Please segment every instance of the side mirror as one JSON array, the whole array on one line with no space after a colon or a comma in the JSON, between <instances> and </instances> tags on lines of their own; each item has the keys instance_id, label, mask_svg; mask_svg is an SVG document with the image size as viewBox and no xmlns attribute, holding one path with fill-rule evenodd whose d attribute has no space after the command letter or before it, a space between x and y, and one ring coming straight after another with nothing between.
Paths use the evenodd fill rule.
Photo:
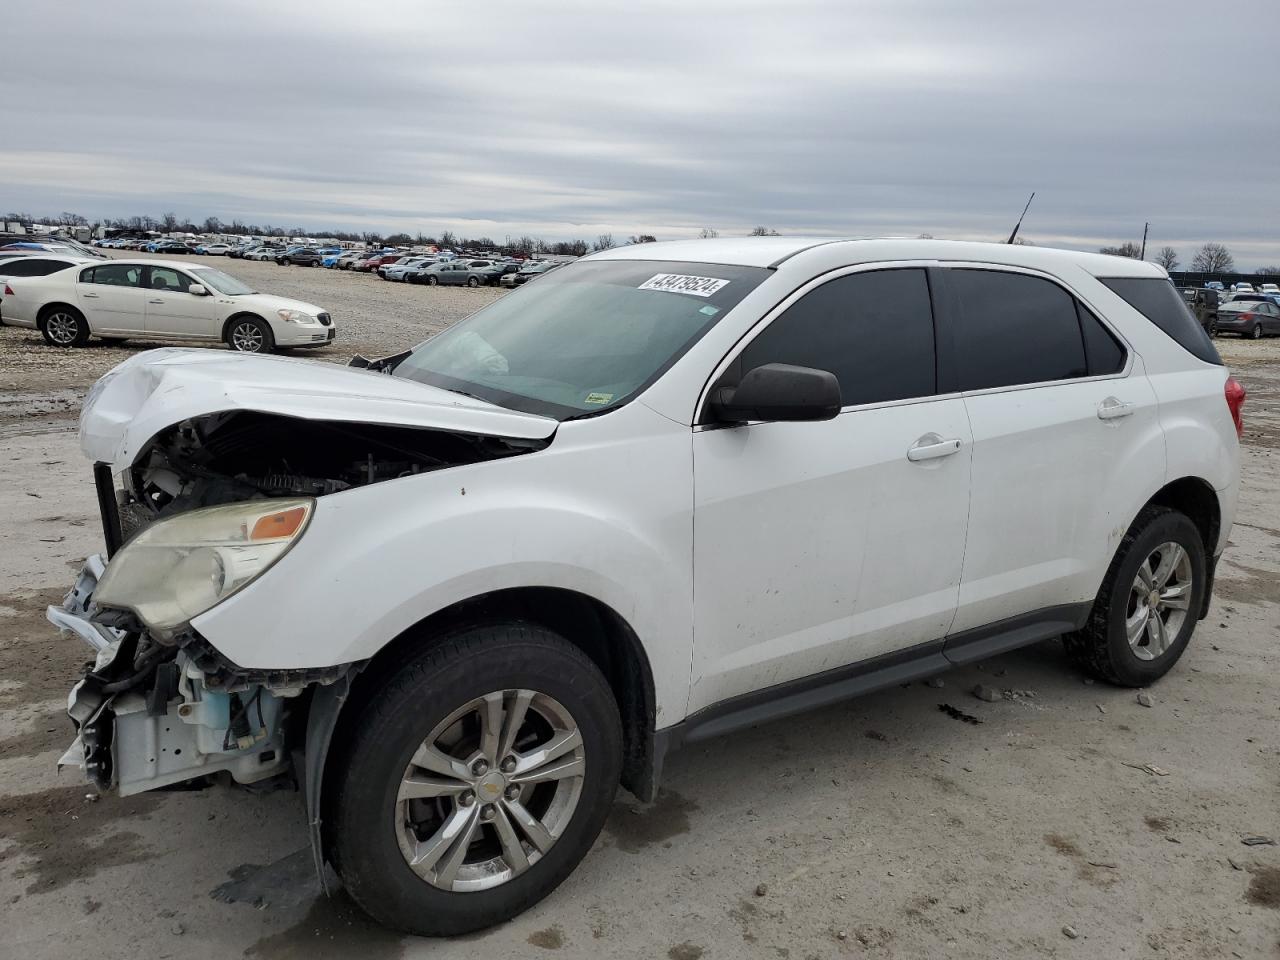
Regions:
<instances>
[{"instance_id":1,"label":"side mirror","mask_svg":"<svg viewBox=\"0 0 1280 960\"><path fill-rule=\"evenodd\" d=\"M718 421L728 423L742 423L750 421L819 421L833 419L839 414L842 404L839 383L835 375L828 371L779 363L773 363L754 368L747 373L736 388L724 387L718 389L710 405L711 412Z\"/></svg>"},{"instance_id":2,"label":"side mirror","mask_svg":"<svg viewBox=\"0 0 1280 960\"><path fill-rule=\"evenodd\" d=\"M207 287L199 283L190 285L187 289L188 293L195 296L204 296L208 295Z\"/></svg>"}]
</instances>

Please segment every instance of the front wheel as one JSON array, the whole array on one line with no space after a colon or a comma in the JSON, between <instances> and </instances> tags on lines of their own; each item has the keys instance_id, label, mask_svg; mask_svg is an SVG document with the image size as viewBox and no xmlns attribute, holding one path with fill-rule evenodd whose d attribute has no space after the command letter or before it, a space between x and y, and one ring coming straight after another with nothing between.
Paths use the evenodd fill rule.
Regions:
<instances>
[{"instance_id":1,"label":"front wheel","mask_svg":"<svg viewBox=\"0 0 1280 960\"><path fill-rule=\"evenodd\" d=\"M274 348L274 339L271 331L265 322L256 317L241 317L232 322L227 334L227 341L232 350L250 353L270 353Z\"/></svg>"},{"instance_id":2,"label":"front wheel","mask_svg":"<svg viewBox=\"0 0 1280 960\"><path fill-rule=\"evenodd\" d=\"M1206 549L1199 530L1186 515L1163 506L1149 506L1142 511L1123 539L1104 580L1084 629L1063 637L1066 650L1082 667L1097 677L1122 686L1144 686L1164 676L1180 658L1193 633L1204 598L1207 579Z\"/></svg>"},{"instance_id":3,"label":"front wheel","mask_svg":"<svg viewBox=\"0 0 1280 960\"><path fill-rule=\"evenodd\" d=\"M335 865L351 897L379 922L419 935L452 937L511 919L549 894L579 864L600 832L616 791L623 749L618 711L611 689L595 664L578 648L556 634L530 623L510 622L466 629L441 638L402 666L353 717L340 762L330 827Z\"/></svg>"},{"instance_id":4,"label":"front wheel","mask_svg":"<svg viewBox=\"0 0 1280 960\"><path fill-rule=\"evenodd\" d=\"M468 286L474 288L478 287L480 284L479 278L475 277L469 277L467 283Z\"/></svg>"},{"instance_id":5,"label":"front wheel","mask_svg":"<svg viewBox=\"0 0 1280 960\"><path fill-rule=\"evenodd\" d=\"M438 279L434 276L428 276L426 279L426 283L431 286L435 286L438 285Z\"/></svg>"}]
</instances>

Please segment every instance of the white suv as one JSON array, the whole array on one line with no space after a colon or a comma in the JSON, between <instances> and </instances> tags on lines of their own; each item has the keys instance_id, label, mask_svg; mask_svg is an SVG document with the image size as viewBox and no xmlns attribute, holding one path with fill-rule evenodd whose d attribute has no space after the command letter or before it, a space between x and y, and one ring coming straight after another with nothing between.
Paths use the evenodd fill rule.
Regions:
<instances>
[{"instance_id":1,"label":"white suv","mask_svg":"<svg viewBox=\"0 0 1280 960\"><path fill-rule=\"evenodd\" d=\"M408 352L355 369L266 357L161 349L130 358L93 388L81 418L82 447L95 464L110 561L92 558L53 621L96 647L97 664L70 697L79 739L63 758L124 795L219 772L240 783L291 775L302 784L318 868L331 862L354 899L379 921L422 934L458 934L509 918L551 892L592 846L620 782L643 800L654 796L668 750L1059 635L1086 671L1119 685L1149 685L1175 665L1205 609L1236 506L1241 390L1161 269L1135 260L1027 247L919 240L816 241L756 238L638 245L606 251L552 272Z\"/></svg>"}]
</instances>

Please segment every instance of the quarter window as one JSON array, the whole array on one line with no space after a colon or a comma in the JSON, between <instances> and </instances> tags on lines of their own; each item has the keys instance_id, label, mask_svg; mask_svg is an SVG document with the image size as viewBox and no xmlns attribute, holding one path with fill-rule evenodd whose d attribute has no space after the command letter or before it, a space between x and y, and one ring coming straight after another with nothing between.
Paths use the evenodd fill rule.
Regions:
<instances>
[{"instance_id":1,"label":"quarter window","mask_svg":"<svg viewBox=\"0 0 1280 960\"><path fill-rule=\"evenodd\" d=\"M734 373L735 380L756 367L769 363L784 363L831 371L839 380L843 405L876 403L931 395L936 392L934 330L928 283L924 270L907 268L850 274L824 283L791 306L743 350Z\"/></svg>"},{"instance_id":2,"label":"quarter window","mask_svg":"<svg viewBox=\"0 0 1280 960\"><path fill-rule=\"evenodd\" d=\"M1122 346L1093 313L1077 301L1076 305L1081 329L1084 339L1088 368L1090 376L1097 376L1118 373L1123 369L1125 361L1125 352Z\"/></svg>"},{"instance_id":3,"label":"quarter window","mask_svg":"<svg viewBox=\"0 0 1280 960\"><path fill-rule=\"evenodd\" d=\"M974 390L1076 378L1088 375L1088 366L1074 298L1062 288L1045 279L1022 274L989 270L953 269L948 274L960 304L955 340L959 385L961 390Z\"/></svg>"},{"instance_id":4,"label":"quarter window","mask_svg":"<svg viewBox=\"0 0 1280 960\"><path fill-rule=\"evenodd\" d=\"M72 264L68 261L39 258L24 258L0 265L0 275L12 277L42 277L66 268Z\"/></svg>"}]
</instances>

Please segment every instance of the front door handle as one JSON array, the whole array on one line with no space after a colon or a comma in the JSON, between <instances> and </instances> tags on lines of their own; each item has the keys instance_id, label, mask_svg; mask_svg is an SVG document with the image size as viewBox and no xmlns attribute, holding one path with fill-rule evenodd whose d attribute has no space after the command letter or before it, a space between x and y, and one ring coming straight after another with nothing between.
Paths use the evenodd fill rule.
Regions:
<instances>
[{"instance_id":1,"label":"front door handle","mask_svg":"<svg viewBox=\"0 0 1280 960\"><path fill-rule=\"evenodd\" d=\"M1099 404L1097 411L1098 418L1102 420L1110 420L1130 416L1134 411L1134 403L1121 401L1113 396L1109 396Z\"/></svg>"},{"instance_id":2,"label":"front door handle","mask_svg":"<svg viewBox=\"0 0 1280 960\"><path fill-rule=\"evenodd\" d=\"M165 301L162 299L150 299L147 303L154 304L163 304Z\"/></svg>"},{"instance_id":3,"label":"front door handle","mask_svg":"<svg viewBox=\"0 0 1280 960\"><path fill-rule=\"evenodd\" d=\"M914 445L907 451L907 460L915 462L951 456L959 451L962 442L958 439L944 439L935 433L930 433L918 439Z\"/></svg>"},{"instance_id":4,"label":"front door handle","mask_svg":"<svg viewBox=\"0 0 1280 960\"><path fill-rule=\"evenodd\" d=\"M99 295L94 293L83 293L82 296L84 298L90 298L95 299L99 297Z\"/></svg>"}]
</instances>

